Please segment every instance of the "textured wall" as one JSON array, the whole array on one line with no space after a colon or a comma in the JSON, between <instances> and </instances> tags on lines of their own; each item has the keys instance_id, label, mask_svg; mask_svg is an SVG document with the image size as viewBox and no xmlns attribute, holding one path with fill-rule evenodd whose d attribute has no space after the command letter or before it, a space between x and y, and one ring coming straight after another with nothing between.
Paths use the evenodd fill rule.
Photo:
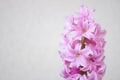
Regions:
<instances>
[{"instance_id":1,"label":"textured wall","mask_svg":"<svg viewBox=\"0 0 120 80\"><path fill-rule=\"evenodd\" d=\"M59 75L62 68L62 61L59 56L57 52L59 48L60 35L63 31L63 27L65 24L65 16L70 15L71 15L76 11L78 10L80 5L84 4L90 8L95 8L96 10L94 16L97 22L101 24L103 29L107 29L106 41L107 39L107 44L105 48L105 53L106 59L105 61L107 65L107 69L106 73L104 77L104 80L120 80L120 70L119 72L120 64L120 49L119 45L120 37L120 1L118 0L0 0L0 80L63 80Z\"/></svg>"}]
</instances>

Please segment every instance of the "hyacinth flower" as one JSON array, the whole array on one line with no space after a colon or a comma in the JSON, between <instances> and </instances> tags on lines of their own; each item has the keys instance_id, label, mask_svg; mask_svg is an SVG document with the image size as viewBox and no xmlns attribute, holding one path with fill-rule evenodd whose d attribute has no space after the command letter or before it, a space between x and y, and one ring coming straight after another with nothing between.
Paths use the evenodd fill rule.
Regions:
<instances>
[{"instance_id":1,"label":"hyacinth flower","mask_svg":"<svg viewBox=\"0 0 120 80\"><path fill-rule=\"evenodd\" d=\"M104 49L105 43L106 43L104 39L104 35L106 34L106 31L101 29L101 28L100 24L96 23L93 18L92 15L95 10L93 9L89 9L83 5L79 7L81 8L80 9L75 15L66 18L66 23L67 23L65 27L64 26L65 31L63 34L62 32L60 45L61 49L59 51L60 57L62 58L64 65L61 75L61 76L65 78L65 80L102 80L103 77L105 73L106 67L106 66L104 62L105 57L104 54Z\"/></svg>"}]
</instances>

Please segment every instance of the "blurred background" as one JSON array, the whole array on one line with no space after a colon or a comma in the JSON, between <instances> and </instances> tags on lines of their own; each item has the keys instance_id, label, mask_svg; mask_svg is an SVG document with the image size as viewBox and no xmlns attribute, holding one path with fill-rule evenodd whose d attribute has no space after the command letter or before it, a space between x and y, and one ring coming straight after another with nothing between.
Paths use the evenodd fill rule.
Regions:
<instances>
[{"instance_id":1,"label":"blurred background","mask_svg":"<svg viewBox=\"0 0 120 80\"><path fill-rule=\"evenodd\" d=\"M102 28L107 30L107 33L105 38L107 42L105 49L105 55L106 57L105 62L107 66L106 74L105 75L103 79L104 80L120 80L120 49L119 44L120 46L119 40L120 42L120 0L0 0L0 80L65 80L59 76L62 69L63 65L62 61L58 53L60 38L60 34L64 31L63 28L66 23L65 22L65 17L68 16L72 15L77 11L79 10L80 5L85 5L89 8L93 8L97 10L96 11L93 15L96 21L97 22L101 24Z\"/></svg>"}]
</instances>

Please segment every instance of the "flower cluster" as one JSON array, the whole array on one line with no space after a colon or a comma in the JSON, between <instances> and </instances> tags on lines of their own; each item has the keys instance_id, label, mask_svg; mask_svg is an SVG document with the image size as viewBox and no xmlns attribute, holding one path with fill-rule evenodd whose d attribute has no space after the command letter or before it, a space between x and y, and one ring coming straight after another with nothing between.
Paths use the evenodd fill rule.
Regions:
<instances>
[{"instance_id":1,"label":"flower cluster","mask_svg":"<svg viewBox=\"0 0 120 80\"><path fill-rule=\"evenodd\" d=\"M70 17L67 17L66 21L67 23L65 27L65 31L61 36L61 44L60 42L61 49L59 52L62 59L64 63L64 67L62 72L61 75L63 77L67 80L102 80L102 78L105 72L106 68L104 61L105 56L104 55L104 49L105 43L104 36L106 33L106 31L105 30L101 30L101 26L97 23L95 22L93 16L92 18L92 13L96 10L92 9L89 9L86 7L82 5L80 8L79 12L78 12L74 15Z\"/></svg>"}]
</instances>

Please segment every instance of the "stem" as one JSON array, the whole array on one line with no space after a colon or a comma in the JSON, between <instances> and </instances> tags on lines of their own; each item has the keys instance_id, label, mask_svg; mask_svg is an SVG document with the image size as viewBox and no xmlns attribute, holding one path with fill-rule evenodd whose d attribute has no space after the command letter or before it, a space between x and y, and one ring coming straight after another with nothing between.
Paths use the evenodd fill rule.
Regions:
<instances>
[{"instance_id":1,"label":"stem","mask_svg":"<svg viewBox=\"0 0 120 80\"><path fill-rule=\"evenodd\" d=\"M85 47L85 39L86 38L82 37L81 42L82 44L81 49L84 49Z\"/></svg>"}]
</instances>

